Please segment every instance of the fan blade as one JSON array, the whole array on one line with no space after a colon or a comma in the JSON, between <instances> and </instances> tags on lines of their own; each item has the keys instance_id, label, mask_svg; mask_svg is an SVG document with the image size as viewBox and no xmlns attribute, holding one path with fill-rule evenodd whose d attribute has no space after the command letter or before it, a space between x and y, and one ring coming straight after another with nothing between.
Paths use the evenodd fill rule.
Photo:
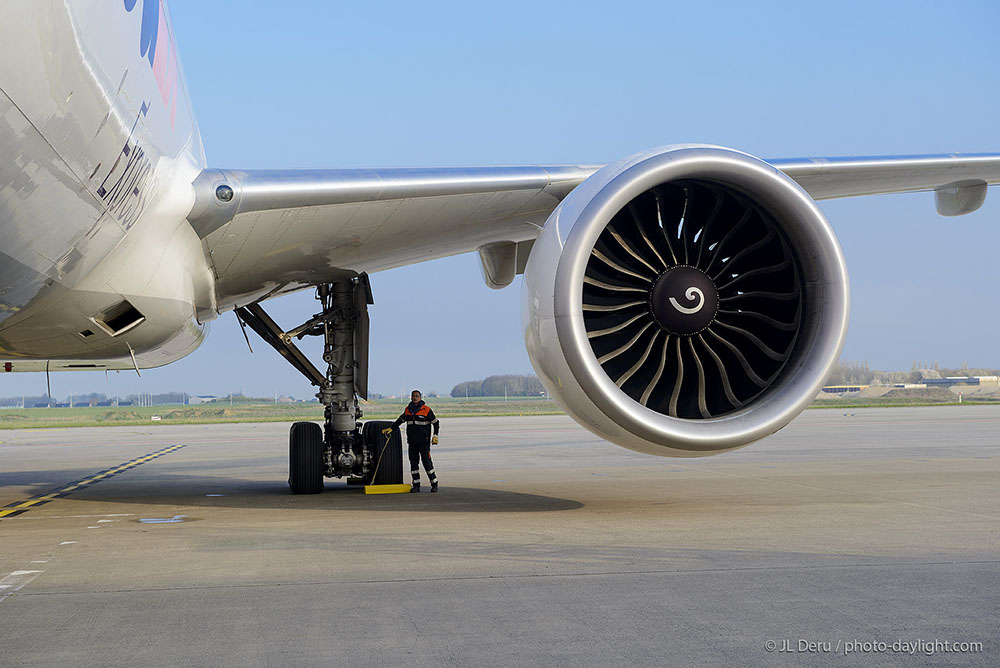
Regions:
<instances>
[{"instance_id":1,"label":"fan blade","mask_svg":"<svg viewBox=\"0 0 1000 668\"><path fill-rule=\"evenodd\" d=\"M782 331L793 331L798 327L797 323L784 323L763 314L753 311L733 311L720 309L717 315L730 315L745 316L753 318ZM640 304L645 302L636 302Z\"/></svg>"},{"instance_id":2,"label":"fan blade","mask_svg":"<svg viewBox=\"0 0 1000 668\"><path fill-rule=\"evenodd\" d=\"M637 292L645 294L649 293L648 289L629 287L609 284L593 279L586 275L583 280L584 283L600 288L615 292Z\"/></svg>"},{"instance_id":3,"label":"fan blade","mask_svg":"<svg viewBox=\"0 0 1000 668\"><path fill-rule=\"evenodd\" d=\"M703 366L698 355L695 350L692 338L688 336L688 345L695 362L698 373L698 408L703 418L710 418L712 416L707 407L706 390L706 380Z\"/></svg>"},{"instance_id":4,"label":"fan blade","mask_svg":"<svg viewBox=\"0 0 1000 668\"><path fill-rule=\"evenodd\" d=\"M797 289L789 293L778 293L763 291L746 292L741 294L734 295L719 299L720 303L758 297L779 300L788 300L793 299L799 296L799 290Z\"/></svg>"},{"instance_id":5,"label":"fan blade","mask_svg":"<svg viewBox=\"0 0 1000 668\"><path fill-rule=\"evenodd\" d=\"M676 355L678 368L675 383L668 407L668 414L673 417L677 417L677 405L683 380L684 370L683 360L681 355L680 338L676 338Z\"/></svg>"},{"instance_id":6,"label":"fan blade","mask_svg":"<svg viewBox=\"0 0 1000 668\"><path fill-rule=\"evenodd\" d=\"M740 274L725 284L717 287L720 292L725 289L747 278L755 276L764 275L776 272L789 267L792 263L792 257L787 257L784 261L776 265L769 266L756 269Z\"/></svg>"},{"instance_id":7,"label":"fan blade","mask_svg":"<svg viewBox=\"0 0 1000 668\"><path fill-rule=\"evenodd\" d=\"M652 282L656 276L651 277L646 275L643 275L628 269L610 259L595 248L592 252L592 255L614 269L628 275L630 275L645 281Z\"/></svg>"},{"instance_id":8,"label":"fan blade","mask_svg":"<svg viewBox=\"0 0 1000 668\"><path fill-rule=\"evenodd\" d=\"M647 305L648 301L634 301L613 305L595 305L583 303L582 311L599 312L604 312L622 310L627 308L636 306Z\"/></svg>"},{"instance_id":9,"label":"fan blade","mask_svg":"<svg viewBox=\"0 0 1000 668\"><path fill-rule=\"evenodd\" d=\"M708 244L707 241L709 229L712 223L716 220L718 215L722 208L724 201L724 194L708 189L711 192L716 196L716 201L712 211L702 228L699 238L698 250L698 254L694 264L695 267L700 267L703 251Z\"/></svg>"},{"instance_id":10,"label":"fan blade","mask_svg":"<svg viewBox=\"0 0 1000 668\"><path fill-rule=\"evenodd\" d=\"M634 220L636 227L644 241L657 258L663 267L663 269L667 269L669 266L657 250L652 242L646 234L639 215L634 204L630 202L628 208Z\"/></svg>"},{"instance_id":11,"label":"fan blade","mask_svg":"<svg viewBox=\"0 0 1000 668\"><path fill-rule=\"evenodd\" d=\"M611 352L604 355L597 360L602 365L606 362L622 354L632 347L639 338L654 324L650 322L643 327L635 336L625 344L619 348Z\"/></svg>"},{"instance_id":12,"label":"fan blade","mask_svg":"<svg viewBox=\"0 0 1000 668\"><path fill-rule=\"evenodd\" d=\"M654 276L659 274L656 270L638 254L621 236L615 229L609 226L606 229L617 242L621 245L624 250L634 258L653 272Z\"/></svg>"},{"instance_id":13,"label":"fan blade","mask_svg":"<svg viewBox=\"0 0 1000 668\"><path fill-rule=\"evenodd\" d=\"M677 255L670 241L669 235L667 232L667 225L663 219L663 209L661 195L658 189L653 191L655 202L656 200L657 216L657 220L661 231L661 235L666 243L667 247L670 252L674 265L680 264L677 258Z\"/></svg>"},{"instance_id":14,"label":"fan blade","mask_svg":"<svg viewBox=\"0 0 1000 668\"><path fill-rule=\"evenodd\" d=\"M689 225L687 220L687 216L692 197L690 188L683 187L685 199L684 206L679 223L679 237L684 253L684 264L688 266L689 262L687 232Z\"/></svg>"},{"instance_id":15,"label":"fan blade","mask_svg":"<svg viewBox=\"0 0 1000 668\"><path fill-rule=\"evenodd\" d=\"M760 240L743 249L730 258L726 266L721 268L718 273L712 276L713 281L717 279L724 272L731 267L736 265L742 258L764 246L772 240L776 234L773 228L769 228L767 235Z\"/></svg>"},{"instance_id":16,"label":"fan blade","mask_svg":"<svg viewBox=\"0 0 1000 668\"><path fill-rule=\"evenodd\" d=\"M616 380L616 384L619 388L633 376L636 372L647 360L660 332L659 330L654 332L649 344L640 359L632 367Z\"/></svg>"},{"instance_id":17,"label":"fan blade","mask_svg":"<svg viewBox=\"0 0 1000 668\"><path fill-rule=\"evenodd\" d=\"M620 324L612 327L587 333L588 339L596 338L617 332L622 330L644 317L649 317L650 314L643 312Z\"/></svg>"},{"instance_id":18,"label":"fan blade","mask_svg":"<svg viewBox=\"0 0 1000 668\"><path fill-rule=\"evenodd\" d=\"M705 340L699 332L696 337L707 351L714 361L719 372L723 387L724 392L728 401L735 408L740 408L743 404L738 399L732 389L725 366L721 359L717 354Z\"/></svg>"},{"instance_id":19,"label":"fan blade","mask_svg":"<svg viewBox=\"0 0 1000 668\"><path fill-rule=\"evenodd\" d=\"M737 359L749 379L756 385L761 388L765 388L768 382L763 379L753 370L745 356L736 346L725 339L717 333L710 327L706 331L718 340L730 350Z\"/></svg>"},{"instance_id":20,"label":"fan blade","mask_svg":"<svg viewBox=\"0 0 1000 668\"><path fill-rule=\"evenodd\" d=\"M773 350L765 344L754 334L742 328L730 325L720 321L715 321L717 325L740 334L750 341L765 355L775 361L782 361L787 358L787 354L783 355Z\"/></svg>"},{"instance_id":21,"label":"fan blade","mask_svg":"<svg viewBox=\"0 0 1000 668\"><path fill-rule=\"evenodd\" d=\"M705 273L711 274L711 269L714 265L717 258L720 257L720 253L727 240L731 239L751 218L754 212L752 209L746 209L740 219L723 237L716 245L711 258L709 262L704 269Z\"/></svg>"},{"instance_id":22,"label":"fan blade","mask_svg":"<svg viewBox=\"0 0 1000 668\"><path fill-rule=\"evenodd\" d=\"M649 398L659 381L665 368L669 344L670 336L671 335L667 334L662 349L662 353L660 363L656 372L651 382L649 383L641 396L640 402L647 407Z\"/></svg>"}]
</instances>

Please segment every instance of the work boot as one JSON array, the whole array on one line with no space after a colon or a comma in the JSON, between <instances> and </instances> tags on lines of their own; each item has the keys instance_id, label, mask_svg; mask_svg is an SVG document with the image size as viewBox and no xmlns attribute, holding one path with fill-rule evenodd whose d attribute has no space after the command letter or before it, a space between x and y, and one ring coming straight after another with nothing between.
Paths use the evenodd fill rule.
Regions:
<instances>
[{"instance_id":1,"label":"work boot","mask_svg":"<svg viewBox=\"0 0 1000 668\"><path fill-rule=\"evenodd\" d=\"M436 493L438 490L438 483L434 482L431 486L431 493Z\"/></svg>"},{"instance_id":2,"label":"work boot","mask_svg":"<svg viewBox=\"0 0 1000 668\"><path fill-rule=\"evenodd\" d=\"M413 484L411 487L410 493L419 493L420 491L420 486L418 482L417 484Z\"/></svg>"}]
</instances>

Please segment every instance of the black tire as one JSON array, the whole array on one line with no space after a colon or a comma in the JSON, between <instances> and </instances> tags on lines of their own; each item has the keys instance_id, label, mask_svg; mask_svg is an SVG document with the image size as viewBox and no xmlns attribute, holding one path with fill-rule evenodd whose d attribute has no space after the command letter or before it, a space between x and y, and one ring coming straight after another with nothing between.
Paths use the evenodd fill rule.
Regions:
<instances>
[{"instance_id":1,"label":"black tire","mask_svg":"<svg viewBox=\"0 0 1000 668\"><path fill-rule=\"evenodd\" d=\"M362 437L366 446L371 449L373 456L373 466L377 466L370 484L403 484L403 459L401 434L398 428L394 428L387 442L381 430L392 427L393 423L389 421L368 421L362 425Z\"/></svg>"},{"instance_id":2,"label":"black tire","mask_svg":"<svg viewBox=\"0 0 1000 668\"><path fill-rule=\"evenodd\" d=\"M293 494L317 494L324 490L324 445L322 428L314 422L294 422L290 429L289 442L289 485Z\"/></svg>"}]
</instances>

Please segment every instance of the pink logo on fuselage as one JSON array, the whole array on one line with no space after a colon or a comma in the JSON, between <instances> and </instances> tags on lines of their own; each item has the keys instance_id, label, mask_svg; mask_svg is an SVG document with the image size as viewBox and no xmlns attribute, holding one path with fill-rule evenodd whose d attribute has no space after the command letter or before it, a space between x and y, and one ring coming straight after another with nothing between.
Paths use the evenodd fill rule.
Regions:
<instances>
[{"instance_id":1,"label":"pink logo on fuselage","mask_svg":"<svg viewBox=\"0 0 1000 668\"><path fill-rule=\"evenodd\" d=\"M165 107L169 109L170 125L174 127L176 116L178 77L178 67L175 42L167 24L165 0L143 0L139 46L140 56L145 57L150 64ZM123 0L126 11L130 12L136 7L138 0Z\"/></svg>"}]
</instances>

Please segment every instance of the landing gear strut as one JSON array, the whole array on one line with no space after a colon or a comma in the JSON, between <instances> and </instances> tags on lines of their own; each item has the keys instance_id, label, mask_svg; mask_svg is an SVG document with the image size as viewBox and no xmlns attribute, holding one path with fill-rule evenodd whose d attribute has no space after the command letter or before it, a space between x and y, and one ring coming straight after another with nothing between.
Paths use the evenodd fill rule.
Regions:
<instances>
[{"instance_id":1,"label":"landing gear strut","mask_svg":"<svg viewBox=\"0 0 1000 668\"><path fill-rule=\"evenodd\" d=\"M364 426L359 422L363 414L357 397L367 399L369 321L366 307L374 301L367 275L362 274L317 286L316 295L322 310L302 325L287 332L283 331L257 303L235 309L241 324L251 328L318 388L317 397L324 407L324 426L322 431L314 422L296 422L290 429L290 467L289 484L294 494L320 493L323 488L323 476L359 478L366 482L402 483L402 453L399 431L394 429L387 439L380 430L391 424L370 422ZM325 374L315 367L293 341L309 335L324 336L323 360L328 366Z\"/></svg>"}]
</instances>

